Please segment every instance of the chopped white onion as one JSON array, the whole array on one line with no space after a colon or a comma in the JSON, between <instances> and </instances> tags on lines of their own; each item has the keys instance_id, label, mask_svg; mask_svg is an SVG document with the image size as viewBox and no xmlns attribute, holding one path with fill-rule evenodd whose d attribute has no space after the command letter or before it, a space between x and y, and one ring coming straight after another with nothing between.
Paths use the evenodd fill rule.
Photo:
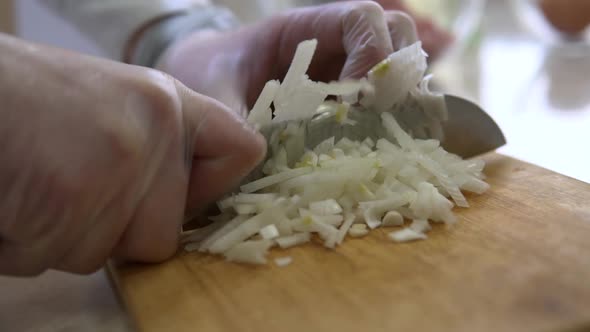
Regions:
<instances>
[{"instance_id":1,"label":"chopped white onion","mask_svg":"<svg viewBox=\"0 0 590 332\"><path fill-rule=\"evenodd\" d=\"M402 230L389 233L388 235L393 241L398 242L406 242L418 240L423 240L427 238L426 234L420 233L419 233L410 228L406 228Z\"/></svg>"},{"instance_id":2,"label":"chopped white onion","mask_svg":"<svg viewBox=\"0 0 590 332\"><path fill-rule=\"evenodd\" d=\"M337 244L341 244L347 233L353 224L355 220L356 216L352 214L347 214L343 224L341 226L338 232L337 239L336 237L336 242Z\"/></svg>"},{"instance_id":3,"label":"chopped white onion","mask_svg":"<svg viewBox=\"0 0 590 332\"><path fill-rule=\"evenodd\" d=\"M399 226L403 225L403 218L401 214L399 212L395 211L389 211L384 216L381 224L385 227L395 226Z\"/></svg>"},{"instance_id":4,"label":"chopped white onion","mask_svg":"<svg viewBox=\"0 0 590 332\"><path fill-rule=\"evenodd\" d=\"M413 220L409 227L387 234L392 241L401 242L427 239L425 233L431 229L429 221L452 224L458 221L452 211L454 205L468 207L467 201L460 190L481 194L489 188L483 173L485 162L478 160L465 160L444 150L437 139L442 137L441 121L447 117L443 96L428 90L429 76L425 77L426 57L419 42L395 52L371 70L367 80L323 83L311 81L306 74L318 41L313 40L300 43L283 82L271 81L266 84L247 121L259 125L315 116L332 117L341 125L355 125L349 117L352 105L358 101L371 112L381 112L381 121L387 135L376 140L370 137L348 138L344 126L338 142L333 135L313 147L305 140L306 127L294 120L272 133L269 142L269 155L261 170L266 176L241 186L239 192L217 202L222 214L210 218L215 224L183 235L183 243L187 251L197 250L224 255L230 261L263 264L267 253L274 243L284 249L310 242L312 236L322 238L324 247L333 248L342 244L346 237L362 237L378 226L402 226L405 218ZM408 122L401 113L407 113L402 104L408 101L417 104L413 117L424 116L425 123L408 127ZM291 256L274 260L279 267L290 264ZM270 119L271 104L275 109L274 119ZM428 132L433 139L418 139ZM336 96L336 100L325 100L328 95Z\"/></svg>"},{"instance_id":5,"label":"chopped white onion","mask_svg":"<svg viewBox=\"0 0 590 332\"><path fill-rule=\"evenodd\" d=\"M284 212L276 206L268 209L257 215L243 222L226 234L222 236L209 247L209 252L214 253L222 253L240 242L245 240L257 233L263 227L274 222L278 218L284 217Z\"/></svg>"},{"instance_id":6,"label":"chopped white onion","mask_svg":"<svg viewBox=\"0 0 590 332\"><path fill-rule=\"evenodd\" d=\"M251 193L275 184L310 173L314 170L310 167L303 167L286 171L268 176L251 182L240 187L244 193Z\"/></svg>"},{"instance_id":7,"label":"chopped white onion","mask_svg":"<svg viewBox=\"0 0 590 332\"><path fill-rule=\"evenodd\" d=\"M254 264L266 264L267 261L266 258L268 251L273 244L273 241L269 240L251 240L236 244L228 250L224 252L224 255L227 260L236 262Z\"/></svg>"},{"instance_id":8,"label":"chopped white onion","mask_svg":"<svg viewBox=\"0 0 590 332\"><path fill-rule=\"evenodd\" d=\"M370 232L369 231L366 226L367 225L361 224L354 224L348 231L349 236L353 237L361 237L366 235Z\"/></svg>"},{"instance_id":9,"label":"chopped white onion","mask_svg":"<svg viewBox=\"0 0 590 332\"><path fill-rule=\"evenodd\" d=\"M258 210L257 206L253 204L235 204L234 206L234 210L235 210L237 214L243 215L247 215L256 213Z\"/></svg>"},{"instance_id":10,"label":"chopped white onion","mask_svg":"<svg viewBox=\"0 0 590 332\"><path fill-rule=\"evenodd\" d=\"M374 108L378 112L388 111L396 104L402 102L410 92L416 89L418 85L423 79L427 66L426 59L426 55L422 49L421 41L392 53L389 57L378 64L369 72L369 80L374 86L375 95L360 101L366 106Z\"/></svg>"},{"instance_id":11,"label":"chopped white onion","mask_svg":"<svg viewBox=\"0 0 590 332\"><path fill-rule=\"evenodd\" d=\"M279 231L275 225L274 224L270 224L260 229L259 233L262 238L266 240L277 238L279 235Z\"/></svg>"},{"instance_id":12,"label":"chopped white onion","mask_svg":"<svg viewBox=\"0 0 590 332\"><path fill-rule=\"evenodd\" d=\"M258 98L248 116L247 121L248 123L260 125L261 126L270 124L272 120L272 114L270 108L272 102L275 97L280 86L279 82L275 80L271 80L266 83Z\"/></svg>"},{"instance_id":13,"label":"chopped white onion","mask_svg":"<svg viewBox=\"0 0 590 332\"><path fill-rule=\"evenodd\" d=\"M424 233L432 229L431 228L431 227L428 221L429 220L421 219L414 219L410 225L409 228L418 233Z\"/></svg>"},{"instance_id":14,"label":"chopped white onion","mask_svg":"<svg viewBox=\"0 0 590 332\"><path fill-rule=\"evenodd\" d=\"M303 233L299 233L288 236L282 237L275 239L276 243L282 248L284 249L299 245L305 243L309 242L311 240L311 236L310 232L301 232Z\"/></svg>"},{"instance_id":15,"label":"chopped white onion","mask_svg":"<svg viewBox=\"0 0 590 332\"><path fill-rule=\"evenodd\" d=\"M338 214L342 212L342 208L335 199L330 198L326 200L313 202L309 206L311 212L315 214L323 216L330 215Z\"/></svg>"}]
</instances>

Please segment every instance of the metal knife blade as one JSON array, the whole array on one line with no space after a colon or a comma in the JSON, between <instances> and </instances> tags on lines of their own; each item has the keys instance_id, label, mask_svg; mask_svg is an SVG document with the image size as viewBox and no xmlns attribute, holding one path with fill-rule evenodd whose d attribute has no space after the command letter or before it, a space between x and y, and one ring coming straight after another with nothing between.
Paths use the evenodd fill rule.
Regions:
<instances>
[{"instance_id":1,"label":"metal knife blade","mask_svg":"<svg viewBox=\"0 0 590 332\"><path fill-rule=\"evenodd\" d=\"M395 138L383 127L380 114L376 112L355 108L351 108L348 114L349 119L355 121L356 125L343 125L334 120L333 115L320 114L310 119L289 121L276 123L261 127L260 131L269 143L269 150L272 150L272 142L277 140L272 136L287 131L288 126L301 131L295 136L304 138L284 141L288 154L288 162L291 166L308 149L312 149L324 140L334 137L336 142L344 137L354 140L364 140L367 136L375 141L382 137L395 142ZM464 158L470 158L493 150L505 144L506 140L501 130L494 120L486 112L473 102L453 95L445 95L444 100L447 111L447 118L439 124L442 134L441 146L447 151L458 155ZM409 100L398 107L393 113L396 119L402 128L410 133L420 131L419 135L412 135L418 138L438 138L435 134L423 129L424 122L429 120L423 112L415 112L417 104ZM263 162L248 175L245 182L261 177Z\"/></svg>"},{"instance_id":2,"label":"metal knife blade","mask_svg":"<svg viewBox=\"0 0 590 332\"><path fill-rule=\"evenodd\" d=\"M505 136L497 124L490 115L474 103L465 99L451 95L445 95L445 101L447 108L448 116L448 120L442 123L444 136L441 146L447 151L458 155L464 158L468 158L492 151L506 144Z\"/></svg>"},{"instance_id":3,"label":"metal knife blade","mask_svg":"<svg viewBox=\"0 0 590 332\"><path fill-rule=\"evenodd\" d=\"M492 117L476 104L463 98L452 95L444 95L448 118L441 122L443 138L440 145L447 151L465 158L476 156L493 150L504 145L506 141L503 133ZM366 136L376 140L383 137L388 138L388 134L381 124L381 118L378 113L354 108L349 113L348 118L357 122L354 126L338 124L331 116L320 115L310 119L289 121L264 126L259 130L269 142L273 133L287 128L289 124L304 128L305 148L312 148L326 139L334 136L336 141L343 137L355 140L363 140ZM413 112L414 104L405 104L401 111L394 114L401 127L410 132L426 120L424 115L415 115L421 113ZM434 138L427 132L423 132L420 138Z\"/></svg>"}]
</instances>

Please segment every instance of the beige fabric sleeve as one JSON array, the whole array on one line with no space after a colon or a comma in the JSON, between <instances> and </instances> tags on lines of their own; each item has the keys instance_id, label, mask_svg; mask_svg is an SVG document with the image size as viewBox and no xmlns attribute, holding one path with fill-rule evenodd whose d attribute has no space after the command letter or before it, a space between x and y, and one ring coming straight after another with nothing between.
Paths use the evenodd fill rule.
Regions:
<instances>
[{"instance_id":1,"label":"beige fabric sleeve","mask_svg":"<svg viewBox=\"0 0 590 332\"><path fill-rule=\"evenodd\" d=\"M158 17L188 10L195 7L210 4L209 0L39 0L45 5L67 21L74 25L106 52L108 56L118 60L122 59L125 46L128 40L139 27L143 24Z\"/></svg>"}]
</instances>

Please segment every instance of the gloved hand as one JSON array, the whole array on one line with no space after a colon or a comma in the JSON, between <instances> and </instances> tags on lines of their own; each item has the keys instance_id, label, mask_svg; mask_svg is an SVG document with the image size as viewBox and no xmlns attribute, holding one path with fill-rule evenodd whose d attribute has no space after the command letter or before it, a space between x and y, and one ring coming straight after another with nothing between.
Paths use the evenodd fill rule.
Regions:
<instances>
[{"instance_id":1,"label":"gloved hand","mask_svg":"<svg viewBox=\"0 0 590 332\"><path fill-rule=\"evenodd\" d=\"M368 70L395 50L417 41L415 25L408 15L398 11L385 11L376 3L369 1L354 1L334 3L321 6L302 8L289 11L254 25L230 32L199 31L177 41L161 57L158 68L172 75L194 90L220 100L234 110L241 110L242 116L253 105L265 82L271 79L282 79L290 64L296 47L300 41L314 38L318 39L318 47L308 73L311 79L325 81L347 78L361 78Z\"/></svg>"},{"instance_id":2,"label":"gloved hand","mask_svg":"<svg viewBox=\"0 0 590 332\"><path fill-rule=\"evenodd\" d=\"M403 0L374 0L387 10L399 10L408 13L415 21L419 39L422 41L423 49L429 54L429 61L437 59L444 50L451 44L453 37L450 32L446 31L439 27L430 19L418 15L410 10Z\"/></svg>"},{"instance_id":3,"label":"gloved hand","mask_svg":"<svg viewBox=\"0 0 590 332\"><path fill-rule=\"evenodd\" d=\"M80 273L89 273L99 268L109 256L142 261L160 261L174 254L185 211L215 199L233 186L261 160L265 150L264 139L247 126L243 120L221 103L192 91L167 75L154 70L98 59L24 42L0 34L0 101L0 148L0 274L34 275L51 268Z\"/></svg>"}]
</instances>

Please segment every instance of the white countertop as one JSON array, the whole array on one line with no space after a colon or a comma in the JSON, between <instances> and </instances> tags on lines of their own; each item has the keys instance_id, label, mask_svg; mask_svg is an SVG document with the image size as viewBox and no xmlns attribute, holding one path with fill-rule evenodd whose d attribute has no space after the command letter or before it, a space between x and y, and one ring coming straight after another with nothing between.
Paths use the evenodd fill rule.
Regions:
<instances>
[{"instance_id":1,"label":"white countertop","mask_svg":"<svg viewBox=\"0 0 590 332\"><path fill-rule=\"evenodd\" d=\"M445 82L447 91L467 96L478 101L491 114L505 133L508 143L499 152L530 162L583 181L590 183L590 158L588 145L590 141L590 56L574 59L557 56L542 46L538 41L521 31L500 1L493 1L495 6L486 12L486 33L477 52L469 58L457 58L446 61L444 66L440 66L437 75ZM0 331L127 331L126 316L118 304L103 272L84 277L54 272L50 272L33 279L20 279L0 277Z\"/></svg>"}]
</instances>

